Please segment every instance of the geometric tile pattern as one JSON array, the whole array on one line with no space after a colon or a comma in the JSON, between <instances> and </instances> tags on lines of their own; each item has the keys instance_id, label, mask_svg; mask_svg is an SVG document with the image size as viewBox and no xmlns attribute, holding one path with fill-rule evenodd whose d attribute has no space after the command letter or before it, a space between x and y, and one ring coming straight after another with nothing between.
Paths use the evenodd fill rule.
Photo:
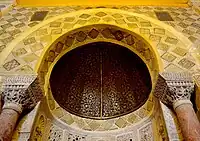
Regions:
<instances>
[{"instance_id":1,"label":"geometric tile pattern","mask_svg":"<svg viewBox=\"0 0 200 141\"><path fill-rule=\"evenodd\" d=\"M180 60L178 64L187 69L190 69L196 64L191 61L185 58L181 60Z\"/></svg>"},{"instance_id":2,"label":"geometric tile pattern","mask_svg":"<svg viewBox=\"0 0 200 141\"><path fill-rule=\"evenodd\" d=\"M33 53L28 55L27 55L23 57L23 60L28 63L31 62L32 62L38 59L38 56Z\"/></svg>"},{"instance_id":3,"label":"geometric tile pattern","mask_svg":"<svg viewBox=\"0 0 200 141\"><path fill-rule=\"evenodd\" d=\"M188 51L185 49L178 47L177 47L172 51L175 53L180 56L185 56Z\"/></svg>"},{"instance_id":4,"label":"geometric tile pattern","mask_svg":"<svg viewBox=\"0 0 200 141\"><path fill-rule=\"evenodd\" d=\"M34 37L29 38L24 40L24 45L27 45L35 43L36 41Z\"/></svg>"},{"instance_id":5,"label":"geometric tile pattern","mask_svg":"<svg viewBox=\"0 0 200 141\"><path fill-rule=\"evenodd\" d=\"M63 24L53 25L57 26L53 32L54 27L50 27L50 24L49 24L41 28L44 30L41 33L41 29L38 30L33 34L26 38L22 44L15 49L23 48L29 53L23 54L18 56L20 57L15 57L15 60L21 63L21 61L24 62L23 58L26 54L30 54L35 53L36 56L40 56L39 54L45 46L49 45L52 41L53 36L61 35L61 34L74 27L83 25L87 25L87 23L97 23L100 21L130 28L137 32L138 29L145 28L145 30L140 30L146 35L141 35L150 40L151 44L157 46L162 55L167 52L171 54L173 59L168 60L166 56L164 57L166 62L174 63L178 67L183 68L187 68L182 65L184 61L180 63L175 63L180 61L180 55L172 52L175 48L175 46L179 46L185 49L185 45L180 42L174 35L169 34L169 32L161 27L156 26L155 24L145 20L138 17L132 17L131 19L129 15L125 16L121 14L115 14L105 12L98 14L103 11L99 11L94 13L89 17L85 20L84 18L79 19L70 16L59 20L54 22L60 22ZM143 52L147 58L146 59L153 57L149 55L148 50L140 50L141 42L137 42L135 38L131 36L125 36L119 32L113 34L111 33L116 31L105 30L103 31L96 30L92 27L93 31L90 30L86 32L81 32L78 34L69 36L56 46L57 49L50 52L48 52L50 57L47 59L51 62L60 51L70 47L74 44L81 43L86 43L90 40L105 38L110 40L121 41L121 43L126 43L127 45L134 46L139 52ZM143 113L148 115L148 109L145 103L144 109L137 113L137 112L132 113L122 118L122 120L117 118L113 121L107 121L107 124L100 123L92 121L89 122L75 116L69 115L73 117L69 120L65 120L68 113L63 113L63 116L59 117L68 124L74 126L87 130L112 130L126 127L136 123L142 119ZM29 66L33 69L35 65L32 66L28 63L33 63L35 59L34 58L31 62L27 61L19 67L15 67L16 68L10 69L14 71L20 69L20 67ZM6 25L3 30L4 32L2 37L8 38L11 36L6 33ZM51 17L58 15L50 11L46 18ZM183 18L179 15L174 18L175 12L174 15L171 12L170 14L176 22L178 18ZM18 11L17 14L10 14L16 17L21 17ZM145 8L141 7L142 11L150 11ZM18 20L20 23L27 20L23 19L24 20ZM166 63L163 67L166 67L170 64ZM30 22L30 24L36 25L37 23ZM49 66L51 63L47 63L44 65ZM37 43L42 44L34 47ZM27 24L23 27L29 28ZM173 24L171 21L166 24ZM16 24L20 24L13 22L10 24ZM191 36L196 37L196 33ZM134 12L139 13L138 9ZM155 17L154 13L151 17ZM21 29L22 33L25 29ZM68 28L61 28L65 26ZM153 101L150 101L151 105ZM51 109L57 109L56 107ZM181 25L179 28L182 29ZM56 113L61 113L60 111ZM134 7L132 10L134 11ZM183 55L184 53L180 54ZM189 28L189 26L186 27Z\"/></svg>"},{"instance_id":6,"label":"geometric tile pattern","mask_svg":"<svg viewBox=\"0 0 200 141\"><path fill-rule=\"evenodd\" d=\"M126 8L122 6L114 7L112 8L115 8L132 12L146 15L156 19L159 14L158 19L162 17L163 21L172 26L176 29L184 34L190 39L194 41L195 37L197 40L200 35L199 22L198 24L199 18L199 17L197 13L195 13L191 7L186 8L178 7L165 7L159 8L161 7L145 6L126 6ZM6 24L10 23L11 27L9 28L15 28L16 25L21 25L20 27L16 26L21 30L22 33L26 29L31 28L27 25L37 25L40 21L36 23L28 20L34 15L38 16L39 18L43 18L43 15L46 15L46 19L57 16L64 13L71 12L83 9L87 9L87 7L81 6L80 5L78 9L76 6L75 6L60 8L56 7L37 7L31 8L17 7L13 7L12 11L9 12L9 16L5 16L0 20L5 21L4 24ZM98 12L96 16L100 17L104 17L108 14L104 12ZM137 19L131 17L127 17L127 20L132 22L136 22ZM179 23L184 23L182 22L187 23L187 27L183 26ZM68 21L73 20L73 16L72 18L67 18L66 21ZM169 18L169 14L171 16L174 21L171 21L171 18ZM10 42L4 42L6 46ZM33 11L37 11L38 15L33 13L35 12ZM3 31L4 33L7 32L4 28ZM86 14L82 14L83 17L82 20ZM130 26L135 24L133 23L129 24ZM188 36L192 34L194 35L192 36ZM1 28L0 30L0 35L1 33ZM185 32L186 30L190 32ZM90 17L91 16L87 17L89 19ZM4 27L2 23L1 25ZM151 12L154 11L156 12Z\"/></svg>"},{"instance_id":7,"label":"geometric tile pattern","mask_svg":"<svg viewBox=\"0 0 200 141\"><path fill-rule=\"evenodd\" d=\"M26 54L28 52L23 48L19 48L21 49L18 49L12 52L14 56L20 56Z\"/></svg>"},{"instance_id":8,"label":"geometric tile pattern","mask_svg":"<svg viewBox=\"0 0 200 141\"><path fill-rule=\"evenodd\" d=\"M171 62L175 59L177 58L173 55L169 53L165 53L162 57L163 59L169 62Z\"/></svg>"},{"instance_id":9,"label":"geometric tile pattern","mask_svg":"<svg viewBox=\"0 0 200 141\"><path fill-rule=\"evenodd\" d=\"M167 56L163 55L167 52L177 58L168 61L163 59L164 64L164 68L169 66L172 68L177 67L181 69L193 69L195 65L193 61L187 58L183 50L182 51L178 51L174 48L179 47L187 50L184 44L181 44L179 40L177 41L175 36L169 34L167 30L163 33L163 28L159 27L152 23L150 24L143 19L136 17L125 16L121 14L113 16L115 14L110 14L102 10L90 16L83 16L78 22L77 17L72 17L70 16L62 20L66 28L61 30L72 29L75 26L85 25L87 22L94 23L99 21L103 21L109 23L121 25L126 26L130 28L135 31L141 28L141 22L143 27L149 30L142 30L146 32L145 33L144 37L148 38L151 37L151 43L158 47L158 51L162 57L162 55ZM156 19L156 15L153 11L166 11L170 14L174 21L166 21L165 23L173 27L177 30L181 32L187 37L191 40L194 41L200 37L200 30L198 25L200 18L191 8L163 7L162 8L158 7L147 6L143 7L130 7L132 6L120 7L119 5L118 9L124 10L146 15ZM2 51L6 48L9 43L13 40L12 36L6 31L12 28L16 28L15 26L19 24L20 26L20 31L24 32L25 30L31 28L27 25L36 25L40 22L30 22L28 21L33 14L33 11L41 11L45 8L28 8L14 7L13 11L9 13L11 17L6 16L2 18L0 28L0 47L4 44ZM41 45L37 51L28 48L36 44L36 41L41 40L42 46L48 45L52 40L52 36L56 36L50 34L51 30L48 29L49 25L45 27L44 26L45 32L39 32L45 34L39 34L29 35L32 39L18 46L18 50L24 44L27 52L36 51L38 57L42 48ZM63 13L75 11L87 8L85 7L74 7L58 8L52 7L47 9L48 13L46 19L57 16ZM32 66L27 63L23 64L18 67L21 62L20 57L24 57L25 54L23 54L18 57L15 57L15 61L7 60L3 67L7 70L15 71L16 69L20 69L20 67L29 66L32 70L34 67L34 65ZM59 48L64 48L78 42L77 41L74 36L68 37L67 42L62 44L58 45ZM81 120L74 120L73 118L74 122L68 122L84 129L91 130L91 129L86 121L83 127ZM139 115L131 115L130 122L127 121L127 118L123 119L128 123L127 127L133 121L133 123L141 119ZM86 39L91 38L95 38L95 36L99 36L99 33L95 32L89 35L88 35ZM127 44L134 44L134 38L127 37ZM107 126L101 125L95 130L99 130L102 128L108 130ZM119 128L114 122L113 126L109 128L110 130ZM118 34L116 39L120 40L123 37ZM50 54L54 57L58 54L56 50L56 54ZM154 28L161 28L161 30L155 30L154 32ZM53 32L56 33L65 33L60 30L59 32ZM184 60L179 58L184 55ZM155 36L149 35L149 33L157 35ZM35 40L32 38L34 36ZM16 34L16 36L20 34Z\"/></svg>"},{"instance_id":10,"label":"geometric tile pattern","mask_svg":"<svg viewBox=\"0 0 200 141\"><path fill-rule=\"evenodd\" d=\"M162 51L163 58L162 59L168 62L168 63L164 64L164 68L166 68L169 62L177 62L182 55L185 55L184 50L186 50L183 43L182 43L174 36L170 34L164 29L157 26L156 26L149 21L136 17L125 16L122 14L111 14L107 12L100 12L100 11L93 14L89 14L83 13L77 17L81 18L79 19L78 19L74 17L68 17L52 22L48 25L47 25L36 31L36 36L29 36L29 38L24 39L24 43L25 47L30 47L31 45L31 51L35 53L36 51L36 55L39 56L44 46L46 46L52 40L53 36L62 34L64 29L65 32L68 28L61 28L66 26L66 24L69 28L73 28L76 25L84 25L88 23L93 23L97 22L98 23L100 19L105 22L109 23L110 22L120 25L127 26L131 28L136 31L138 27L139 29L140 27L140 32L143 37L149 38L152 43L158 46L158 51ZM85 41L86 36L92 38L92 39L96 39L100 32L102 34L104 38L110 38L112 39L113 37L107 37L109 32L105 31L101 31L101 32L94 29L89 32L90 33L86 32L87 36L84 32L80 32L76 38L75 40L74 35L66 38L65 42L59 45L58 44L58 48L62 50L65 46L70 46L74 43L76 42L73 41ZM116 32L116 36L114 36L114 38L118 41L126 41L128 45L131 45L135 43L134 39L130 36L124 36L126 37L121 36L119 32ZM164 51L168 51L169 52L173 51L173 53L167 53L163 55ZM186 68L177 63L177 66L181 68ZM126 23L119 23L121 22L117 21L121 19ZM36 43L36 39L37 41L39 37L41 43ZM181 48L174 48L175 45L181 46ZM85 18L89 19L88 20L83 22L84 17ZM48 16L51 12L47 15L48 18ZM135 45L136 45L137 48L137 42ZM24 61L23 57L22 60ZM148 54L147 51L146 54ZM179 49L178 51L176 50Z\"/></svg>"},{"instance_id":11,"label":"geometric tile pattern","mask_svg":"<svg viewBox=\"0 0 200 141\"><path fill-rule=\"evenodd\" d=\"M32 52L35 52L40 50L43 49L43 45L41 43L37 43L33 45L30 47L30 48Z\"/></svg>"},{"instance_id":12,"label":"geometric tile pattern","mask_svg":"<svg viewBox=\"0 0 200 141\"><path fill-rule=\"evenodd\" d=\"M3 66L7 71L9 71L15 68L21 64L16 60L14 59L10 61L5 63Z\"/></svg>"},{"instance_id":13,"label":"geometric tile pattern","mask_svg":"<svg viewBox=\"0 0 200 141\"><path fill-rule=\"evenodd\" d=\"M31 21L43 21L46 16L48 12L49 11L38 11L34 13L31 18Z\"/></svg>"},{"instance_id":14,"label":"geometric tile pattern","mask_svg":"<svg viewBox=\"0 0 200 141\"><path fill-rule=\"evenodd\" d=\"M198 25L199 21L199 16L189 8L164 7L153 7L149 6L141 7L131 7L127 6L125 7L117 7L117 8L138 13L147 15L156 18L154 11L160 10L163 11L167 11L175 21L166 21L166 23L173 27L177 30L181 32L193 42L200 37L200 30ZM163 32L159 32L161 37L161 40L159 37L155 38L157 36L151 36L151 38L154 42L157 41L161 44L166 44L157 46L162 55L162 59L168 63L164 64L164 67L172 69L176 68L183 69L181 68L188 69L193 69L195 65L193 61L187 58L185 51L185 46L180 46L178 41L167 40L166 36L163 40ZM0 52L4 50L13 38L9 37L16 33L11 31L9 34L6 30L13 27L15 28L19 27L22 32L26 29L31 28L27 26L28 21L32 15L34 10L25 8L21 8L15 7L14 12L10 12L14 19L3 19L10 23L13 26L7 25L3 26L3 34L7 36L5 33L8 33L8 37L2 36L6 38L0 39ZM98 130L110 130L117 129L122 126L126 124L126 128L131 123L135 123L139 120L141 120L140 116L134 113L134 114L127 116L129 117L127 122L127 117L122 120L118 123L114 122L114 125L110 120L106 125L106 126L102 124L98 125L98 128L92 128L94 124L90 121L85 121L82 123L81 119L77 120L72 117L72 120L69 120L68 123L82 128L82 129L91 130L93 129ZM81 9L85 9L85 7L70 7L63 10L58 8L53 8L48 9L49 13L46 17L46 19L59 15L59 14L73 11ZM100 17L105 17L109 20L113 18L106 17L108 14L104 12L96 14L97 17L94 18L91 16L80 17L83 19L88 19L92 21L99 20L103 19ZM127 18L127 21L125 18L125 22L129 22L127 25L133 28L141 28L141 23L138 23L138 18L132 20ZM155 26L151 24L152 27L144 27L148 30L142 30L143 33L146 34L148 39L148 34L153 33L158 35L158 31L154 32L152 28ZM74 25L67 21L65 25L68 28L72 28ZM99 36L99 33L95 33L90 36L96 38L95 36ZM71 42L76 42L77 40L70 36ZM42 51L41 45L38 50L31 50L32 52L37 51ZM10 70L15 70L15 68L20 69L22 68L20 64L20 68L17 66ZM74 18L68 21L76 22L76 18L72 17ZM41 32L45 34L45 35L51 33L49 30L46 32ZM29 52L29 45L28 43L25 49ZM36 25L39 23L30 22L30 25ZM124 22L123 20L121 21L116 21L122 25ZM174 57L165 57L168 53ZM62 49L65 45L63 46L62 44L57 46ZM59 32L52 32L59 34L64 32L60 30ZM17 63L14 61L20 62L16 59L10 64ZM131 45L134 41L129 38L130 43ZM169 135L177 139L173 133ZM1 41L4 44L1 51ZM40 8L35 8L35 12L37 10L41 11ZM26 64L25 69L28 65L32 70L33 67ZM24 53L18 55L24 57ZM41 37L44 35L40 34L37 36ZM120 16L116 16L115 18L120 18ZM13 56L18 56L13 53L12 52ZM20 15L21 12L26 13ZM46 42L42 43L42 47ZM31 46L35 44L31 42ZM183 55L184 59L180 59ZM16 16L17 17L16 21L14 21ZM11 26L7 29L6 26ZM17 36L20 34L16 32ZM168 34L165 32L164 36ZM169 127L173 128L175 127L171 127L172 123ZM50 39L49 37L45 42ZM1 27L0 29L0 35L1 33ZM181 47L184 50L180 50ZM8 64L3 66L9 66ZM169 58L174 58L170 60ZM38 54L35 55L39 56Z\"/></svg>"},{"instance_id":15,"label":"geometric tile pattern","mask_svg":"<svg viewBox=\"0 0 200 141\"><path fill-rule=\"evenodd\" d=\"M184 50L184 46L177 38L173 36L168 34L164 29L157 26L156 26L150 22L134 16L134 17L129 16L125 17L124 16L123 14L110 14L106 12L99 12L92 14L83 13L78 17L81 19L77 19L74 17L67 17L62 20L62 19L52 22L47 28L43 27L42 30L37 30L36 35L38 36L29 36L31 37L25 39L24 41L24 45L27 46L33 46L30 51L37 51L36 55L39 56L43 47L52 39L52 36L62 34L64 30L75 27L73 26L76 25L84 25L88 23L88 22L93 23L98 22L101 20L108 23L111 22L115 22L115 24L126 26L126 25L131 28L135 29L140 28L140 30L141 34L145 34L143 36L150 39L150 41L154 44L159 44L158 49L159 50L163 51L174 52L169 56L165 56L168 54L165 54L162 59L168 62L175 62L177 63L177 60L181 60L176 56L180 56L185 55ZM98 36L99 33L94 30L90 32L92 33L88 33L89 37L93 38L97 38L94 36ZM74 41L74 37L68 37L68 39L64 44L68 46ZM127 44L131 45L134 41L133 39L128 36L124 38L127 39ZM170 9L172 11L176 9L165 8L165 12L166 10L174 19L173 15L179 15L174 13L175 12L170 13ZM152 7L139 7L140 10L147 11L154 8ZM14 14L15 18L16 17L24 15L19 12ZM180 50L180 48L175 49L174 46L178 44L181 48L183 50ZM46 16L47 20L49 18L47 17L51 15L51 10L46 10L50 12ZM39 37L41 40L39 44L35 41L39 39L35 37ZM177 64L177 66L184 69L186 68L179 64ZM163 64L165 69L168 65L168 63L166 63L167 64ZM84 38L76 38L79 40L84 40ZM194 20L187 18L187 20L193 21L194 23ZM119 22L119 20L123 20L125 22ZM117 35L119 39L117 40L120 40L120 33L119 36ZM151 15L151 17L156 18L154 14L154 16ZM11 24L15 22L16 21L12 20L8 20L10 21L14 21ZM5 36L6 38L8 36L4 32ZM26 10L25 8L20 11ZM192 29L195 29L194 25ZM62 27L68 27L66 28L60 28ZM168 57L170 57L171 56L170 60ZM133 6L133 10L134 12L134 8ZM186 9L186 11L188 10L190 9ZM26 15L30 15L32 14L28 14ZM48 27L50 27L50 31ZM187 30L191 30L191 27L190 29ZM197 36L192 35L195 37ZM36 50L32 49L35 48ZM8 38L10 38L9 35ZM80 36L83 37L85 36ZM176 50L179 49L178 51ZM15 70L14 68L13 71ZM194 15L193 18L194 19Z\"/></svg>"},{"instance_id":16,"label":"geometric tile pattern","mask_svg":"<svg viewBox=\"0 0 200 141\"><path fill-rule=\"evenodd\" d=\"M157 17L160 21L173 21L173 20L169 13L167 12L162 12L164 11L161 12L155 11L155 13Z\"/></svg>"},{"instance_id":17,"label":"geometric tile pattern","mask_svg":"<svg viewBox=\"0 0 200 141\"><path fill-rule=\"evenodd\" d=\"M165 41L165 42L176 45L178 42L178 40L174 38L168 37L167 38Z\"/></svg>"}]
</instances>

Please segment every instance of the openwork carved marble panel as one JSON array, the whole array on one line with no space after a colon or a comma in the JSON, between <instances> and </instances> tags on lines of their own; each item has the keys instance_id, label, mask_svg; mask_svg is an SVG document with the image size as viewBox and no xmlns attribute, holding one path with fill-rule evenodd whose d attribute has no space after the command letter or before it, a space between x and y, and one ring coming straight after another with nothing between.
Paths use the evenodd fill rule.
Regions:
<instances>
[{"instance_id":1,"label":"openwork carved marble panel","mask_svg":"<svg viewBox=\"0 0 200 141\"><path fill-rule=\"evenodd\" d=\"M62 141L63 137L63 131L64 133L63 129L62 129L59 127L53 124L52 124L49 132L48 141Z\"/></svg>"},{"instance_id":2,"label":"openwork carved marble panel","mask_svg":"<svg viewBox=\"0 0 200 141\"><path fill-rule=\"evenodd\" d=\"M96 131L94 132L90 132L73 128L69 129L64 129L59 127L60 125L61 124L52 123L53 128L50 129L50 134L56 132L60 132L60 133L54 134L56 135L60 134L62 139L62 140L67 141L153 141L157 139L157 138L153 136L153 134L152 119L150 118L141 123L136 126L132 126L131 128L127 128L124 130L118 130L110 132L105 132L99 131L101 132ZM49 140L51 140L55 139L59 140L61 139L55 138L49 138ZM62 133L61 133L61 129L62 131ZM63 134L63 136L61 135L62 134Z\"/></svg>"},{"instance_id":3,"label":"openwork carved marble panel","mask_svg":"<svg viewBox=\"0 0 200 141\"><path fill-rule=\"evenodd\" d=\"M74 133L70 133L66 131L64 135L65 136L64 139L66 141L87 141L87 135L83 135Z\"/></svg>"},{"instance_id":4,"label":"openwork carved marble panel","mask_svg":"<svg viewBox=\"0 0 200 141\"><path fill-rule=\"evenodd\" d=\"M154 141L153 135L152 124L150 123L148 124L147 124L142 127L138 130L139 134L139 140L142 141Z\"/></svg>"},{"instance_id":5,"label":"openwork carved marble panel","mask_svg":"<svg viewBox=\"0 0 200 141\"><path fill-rule=\"evenodd\" d=\"M137 141L138 139L137 135L136 135L132 132L128 133L125 134L121 135L120 135L116 137L116 141Z\"/></svg>"},{"instance_id":6,"label":"openwork carved marble panel","mask_svg":"<svg viewBox=\"0 0 200 141\"><path fill-rule=\"evenodd\" d=\"M2 86L3 92L2 94L4 102L4 108L12 108L17 111L21 113L23 109L32 109L37 103L42 98L43 94L39 84L39 82L36 75L16 75L12 76L12 75L10 76L4 76L3 78L3 82Z\"/></svg>"},{"instance_id":7,"label":"openwork carved marble panel","mask_svg":"<svg viewBox=\"0 0 200 141\"><path fill-rule=\"evenodd\" d=\"M186 72L176 73L170 73L164 72L159 75L156 86L154 91L154 95L159 98L162 102L169 105L173 105L175 103L180 100L190 100L190 98L194 91L194 83L191 74Z\"/></svg>"}]
</instances>

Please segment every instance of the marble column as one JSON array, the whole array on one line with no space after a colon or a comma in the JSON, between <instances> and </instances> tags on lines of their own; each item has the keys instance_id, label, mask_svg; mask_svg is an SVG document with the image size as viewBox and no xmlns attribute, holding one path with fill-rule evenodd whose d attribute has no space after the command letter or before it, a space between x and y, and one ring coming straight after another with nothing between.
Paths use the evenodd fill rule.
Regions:
<instances>
[{"instance_id":1,"label":"marble column","mask_svg":"<svg viewBox=\"0 0 200 141\"><path fill-rule=\"evenodd\" d=\"M2 106L2 92L1 87L2 89L2 77L0 75L0 112L1 114Z\"/></svg>"},{"instance_id":2,"label":"marble column","mask_svg":"<svg viewBox=\"0 0 200 141\"><path fill-rule=\"evenodd\" d=\"M0 112L1 114L2 106L2 98L1 94L2 94L0 90Z\"/></svg>"},{"instance_id":3,"label":"marble column","mask_svg":"<svg viewBox=\"0 0 200 141\"><path fill-rule=\"evenodd\" d=\"M12 109L4 109L1 114L0 117L0 141L10 141L12 137L12 132L13 132L18 119L20 114L14 110Z\"/></svg>"},{"instance_id":4,"label":"marble column","mask_svg":"<svg viewBox=\"0 0 200 141\"><path fill-rule=\"evenodd\" d=\"M42 92L39 85L38 84L38 80L36 75L22 75L16 76L8 76L4 77L2 85L2 95L4 103L1 114L0 115L0 141L9 141L12 139L12 135L16 125L18 119L23 110L31 110L37 103L41 98L42 96Z\"/></svg>"},{"instance_id":5,"label":"marble column","mask_svg":"<svg viewBox=\"0 0 200 141\"><path fill-rule=\"evenodd\" d=\"M200 124L198 120L196 115L192 106L192 104L186 103L181 105L177 107L176 107L175 111L177 115L182 131L183 136L189 141L199 141L200 139Z\"/></svg>"},{"instance_id":6,"label":"marble column","mask_svg":"<svg viewBox=\"0 0 200 141\"><path fill-rule=\"evenodd\" d=\"M177 116L182 132L183 135L186 141L199 141L200 139L200 124L195 112L193 108L192 102L190 100L191 95L194 93L194 83L192 77L193 76L188 73L163 73L159 75L156 86L154 91L154 95L160 99L163 103L169 106L172 106Z\"/></svg>"}]
</instances>

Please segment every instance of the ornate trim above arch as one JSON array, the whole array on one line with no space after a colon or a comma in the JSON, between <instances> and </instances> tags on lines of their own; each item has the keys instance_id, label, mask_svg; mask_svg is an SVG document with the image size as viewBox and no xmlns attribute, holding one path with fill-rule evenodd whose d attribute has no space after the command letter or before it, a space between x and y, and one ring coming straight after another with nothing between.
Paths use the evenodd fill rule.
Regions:
<instances>
[{"instance_id":1,"label":"ornate trim above arch","mask_svg":"<svg viewBox=\"0 0 200 141\"><path fill-rule=\"evenodd\" d=\"M152 48L145 39L134 33L133 32L122 29L116 26L108 25L104 25L98 24L100 25L94 25L82 27L67 33L59 38L49 47L44 56L41 62L39 62L39 68L37 71L40 76L42 83L46 85L45 88L46 89L50 75L51 72L53 68L56 63L63 55L71 50L86 44L90 43L103 41L104 42L109 42L121 45L127 48L135 53L144 61L148 68L151 75L152 81L154 81L159 71L158 60ZM45 79L45 75L46 77L46 82Z\"/></svg>"}]
</instances>

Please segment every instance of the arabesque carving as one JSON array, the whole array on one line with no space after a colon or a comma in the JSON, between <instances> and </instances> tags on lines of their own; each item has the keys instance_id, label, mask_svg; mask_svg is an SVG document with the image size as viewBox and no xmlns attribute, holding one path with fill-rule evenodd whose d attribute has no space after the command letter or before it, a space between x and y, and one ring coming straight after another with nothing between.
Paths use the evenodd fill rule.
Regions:
<instances>
[{"instance_id":1,"label":"arabesque carving","mask_svg":"<svg viewBox=\"0 0 200 141\"><path fill-rule=\"evenodd\" d=\"M14 75L10 76L6 76L3 78L2 89L2 95L4 103L3 108L4 109L12 109L20 113L25 109L32 109L42 97L42 91L39 84L39 79L38 81L37 75Z\"/></svg>"},{"instance_id":2,"label":"arabesque carving","mask_svg":"<svg viewBox=\"0 0 200 141\"><path fill-rule=\"evenodd\" d=\"M165 72L160 74L159 74L156 86L154 91L154 95L159 98L162 102L168 105L177 107L179 105L183 103L190 103L191 105L190 99L191 95L194 91L194 83L191 74L186 72L175 73L171 73ZM179 103L177 106L177 102ZM181 103L179 102L182 101Z\"/></svg>"}]
</instances>

